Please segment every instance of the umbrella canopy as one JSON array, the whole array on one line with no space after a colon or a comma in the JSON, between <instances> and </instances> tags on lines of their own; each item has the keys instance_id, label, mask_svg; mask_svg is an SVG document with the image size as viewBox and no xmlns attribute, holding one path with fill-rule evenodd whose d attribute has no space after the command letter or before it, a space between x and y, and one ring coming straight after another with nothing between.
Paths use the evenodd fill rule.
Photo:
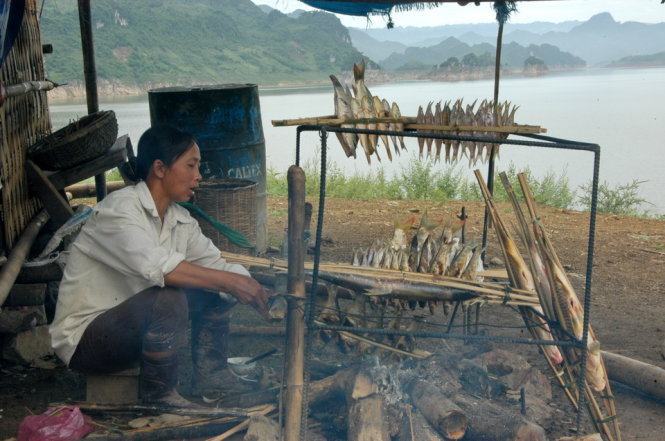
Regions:
<instances>
[{"instance_id":1,"label":"umbrella canopy","mask_svg":"<svg viewBox=\"0 0 665 441\"><path fill-rule=\"evenodd\" d=\"M358 16L365 16L373 14L389 14L393 9L398 10L409 10L415 8L420 8L431 7L447 3L456 3L460 5L486 3L494 3L496 0L481 0L469 1L447 0L432 0L428 1L416 0L300 0L301 2L313 7L335 13ZM520 0L523 1L540 1L538 0Z\"/></svg>"}]
</instances>

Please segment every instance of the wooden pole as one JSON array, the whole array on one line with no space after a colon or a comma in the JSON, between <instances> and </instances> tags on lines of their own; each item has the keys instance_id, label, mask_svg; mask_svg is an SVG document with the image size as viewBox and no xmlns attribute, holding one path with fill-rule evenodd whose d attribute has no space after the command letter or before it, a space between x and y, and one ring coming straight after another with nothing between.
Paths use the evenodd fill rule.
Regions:
<instances>
[{"instance_id":1,"label":"wooden pole","mask_svg":"<svg viewBox=\"0 0 665 441\"><path fill-rule=\"evenodd\" d=\"M0 307L5 302L27 256L31 247L43 225L48 221L49 216L46 210L41 210L31 221L22 233L8 257L7 262L0 267Z\"/></svg>"},{"instance_id":2,"label":"wooden pole","mask_svg":"<svg viewBox=\"0 0 665 441\"><path fill-rule=\"evenodd\" d=\"M504 21L500 19L498 21L499 25L498 29L496 46L495 65L494 96L493 94L494 106L494 124L498 126L498 103L499 93L500 75L501 55ZM496 149L494 145L491 147L488 168L488 172L487 185L490 195L493 195L495 165ZM482 242L481 246L485 250L487 249L488 235L488 230L491 226L489 213L489 209L486 205L484 218ZM486 251L482 251L482 260L485 261Z\"/></svg>"},{"instance_id":3,"label":"wooden pole","mask_svg":"<svg viewBox=\"0 0 665 441\"><path fill-rule=\"evenodd\" d=\"M95 185L83 183L79 183L65 188L65 192L71 194L73 198L81 198L94 197L96 194L96 190ZM112 181L107 183L107 193L113 192L123 188L127 185L122 181Z\"/></svg>"},{"instance_id":4,"label":"wooden pole","mask_svg":"<svg viewBox=\"0 0 665 441\"><path fill-rule=\"evenodd\" d=\"M288 301L286 332L286 382L284 392L284 410L285 420L282 439L286 441L296 441L300 438L302 414L304 367L304 343L305 325L304 316L305 282L304 262L305 254L304 242L305 198L305 172L299 167L294 165L289 168L287 175L288 185L288 278L287 287L289 296Z\"/></svg>"},{"instance_id":5,"label":"wooden pole","mask_svg":"<svg viewBox=\"0 0 665 441\"><path fill-rule=\"evenodd\" d=\"M79 21L80 27L83 57L84 73L86 92L86 100L89 114L99 111L98 95L95 60L92 27L91 11L90 0L78 0ZM95 176L95 182L97 193L97 200L100 201L106 196L106 187L105 176L103 173Z\"/></svg>"},{"instance_id":6,"label":"wooden pole","mask_svg":"<svg viewBox=\"0 0 665 441\"><path fill-rule=\"evenodd\" d=\"M610 352L602 351L602 355L606 365L609 378L634 388L650 396L665 402L665 369L643 362Z\"/></svg>"}]
</instances>

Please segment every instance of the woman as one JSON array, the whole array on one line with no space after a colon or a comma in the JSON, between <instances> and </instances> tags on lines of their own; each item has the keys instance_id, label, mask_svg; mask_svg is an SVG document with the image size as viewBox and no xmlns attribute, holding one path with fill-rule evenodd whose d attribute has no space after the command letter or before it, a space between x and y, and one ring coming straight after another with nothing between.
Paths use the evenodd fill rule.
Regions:
<instances>
[{"instance_id":1,"label":"woman","mask_svg":"<svg viewBox=\"0 0 665 441\"><path fill-rule=\"evenodd\" d=\"M136 173L139 183L115 192L96 205L91 216L72 246L61 284L54 322L50 328L53 348L58 356L73 369L88 373L112 372L128 368L141 361L141 395L144 400L179 406L190 405L175 389L177 381L177 348L187 329L188 315L192 314L192 348L195 390L199 392L223 388L228 378L226 367L228 324L227 312L236 300L253 307L267 318L267 293L242 266L226 263L213 243L202 234L196 220L176 203L190 200L201 178L199 167L201 159L199 148L192 136L167 126L149 128L141 137L138 146Z\"/></svg>"}]
</instances>

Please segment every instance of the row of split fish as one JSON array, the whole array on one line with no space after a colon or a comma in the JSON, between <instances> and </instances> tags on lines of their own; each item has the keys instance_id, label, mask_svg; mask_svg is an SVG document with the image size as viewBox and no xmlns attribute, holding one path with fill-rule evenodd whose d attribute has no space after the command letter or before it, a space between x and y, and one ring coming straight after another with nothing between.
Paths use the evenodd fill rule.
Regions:
<instances>
[{"instance_id":1,"label":"row of split fish","mask_svg":"<svg viewBox=\"0 0 665 441\"><path fill-rule=\"evenodd\" d=\"M414 235L410 239L410 233L416 221L415 217L411 216L404 221L395 222L393 237L390 241L375 240L373 244L367 249L355 249L352 264L356 266L364 266L441 275L482 282L483 278L479 274L483 271L482 254L483 250L480 245L470 245L461 243L460 239L463 223L459 221L436 222L430 219L425 212Z\"/></svg>"},{"instance_id":2,"label":"row of split fish","mask_svg":"<svg viewBox=\"0 0 665 441\"><path fill-rule=\"evenodd\" d=\"M483 270L481 246L465 245L460 240L463 222L455 220L436 222L430 219L425 212L417 228L413 228L417 222L415 215L396 222L392 239L388 241L376 240L368 249L354 249L353 265L443 275L481 282L483 278L480 274ZM358 328L378 328L401 331L418 331L422 327L418 315L410 316L404 313L418 308L429 309L430 314L435 314L437 307L442 307L443 315L448 317L452 303L448 301L421 300L383 296L368 296L356 291L351 301L341 302L337 296L337 288L332 284L328 289L327 298L317 305L317 320L323 323ZM348 334L321 331L320 335L325 342L334 339L343 352L355 351L366 354L371 352L376 348ZM400 350L411 352L416 350L414 337L409 335L372 335L371 338Z\"/></svg>"},{"instance_id":3,"label":"row of split fish","mask_svg":"<svg viewBox=\"0 0 665 441\"><path fill-rule=\"evenodd\" d=\"M335 114L339 118L349 119L390 117L396 119L401 119L401 113L397 103L390 104L387 100L371 94L364 81L365 64L362 62L353 66L354 82L352 86L353 94L347 84L344 87L334 75L330 76L334 89ZM347 157L356 157L356 150L359 143L363 149L367 160L370 164L372 155L376 155L377 159L381 160L378 148L379 136L375 135L348 133L335 133ZM352 128L374 130L381 130L404 131L404 124L400 122L392 123L342 124L341 128ZM403 137L390 136L395 154L399 155L401 150L406 150ZM389 137L381 134L380 139L384 145L388 159L392 161L392 155Z\"/></svg>"},{"instance_id":4,"label":"row of split fish","mask_svg":"<svg viewBox=\"0 0 665 441\"><path fill-rule=\"evenodd\" d=\"M456 132L439 132L435 130L429 130L435 133L445 133L473 137L486 137L496 139L504 139L508 135L483 131L482 126L511 126L515 124L514 118L518 106L512 106L510 102L498 103L496 110L496 122L494 117L495 107L493 101L483 100L476 109L477 100L471 104L464 105L462 99L458 99L454 103L447 101L442 104L440 100L433 108L433 102L429 103L424 111L422 106L419 107L416 119L417 124L440 126L459 126L474 127L474 131ZM492 151L498 154L498 144L489 142L479 142L467 140L446 140L422 137L418 137L419 155L422 160L426 148L427 157L433 157L435 162L441 159L442 148L445 153L445 161L449 163L459 161L466 155L470 166L475 165L479 159L484 163L488 160Z\"/></svg>"},{"instance_id":5,"label":"row of split fish","mask_svg":"<svg viewBox=\"0 0 665 441\"><path fill-rule=\"evenodd\" d=\"M353 74L354 78L352 86L344 85L334 75L330 75L334 90L334 105L336 117L346 120L380 118L392 118L390 122L377 122L341 124L341 128L393 131L401 132L405 130L405 121L397 103L372 95L364 81L365 64L362 62L353 66ZM482 136L498 139L505 139L505 134L490 133L482 130L482 126L508 126L515 125L514 118L517 107L508 102L499 103L496 107L496 121L494 101L483 100L476 109L476 102L465 106L460 98L454 102L437 103L434 107L432 101L427 105L425 110L420 106L415 122L419 124L438 126L477 126L479 130L467 131L451 131L421 130L425 132L451 135ZM456 162L466 156L471 164L475 164L478 160L487 161L493 148L496 154L498 148L498 144L461 140L445 140L423 137L418 137L420 158L423 158L426 146L427 157L433 157L434 161L441 161L441 152L445 152L445 162ZM359 143L369 164L374 154L380 162L379 142L383 144L387 158L392 161L393 153L399 155L406 147L403 137L383 134L377 135L335 132L337 137L347 157L354 157Z\"/></svg>"}]
</instances>

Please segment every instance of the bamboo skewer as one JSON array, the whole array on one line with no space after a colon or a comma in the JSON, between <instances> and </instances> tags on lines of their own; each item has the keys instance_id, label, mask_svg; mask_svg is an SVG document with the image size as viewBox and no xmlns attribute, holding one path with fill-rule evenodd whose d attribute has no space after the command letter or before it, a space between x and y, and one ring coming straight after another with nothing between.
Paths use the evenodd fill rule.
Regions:
<instances>
[{"instance_id":1,"label":"bamboo skewer","mask_svg":"<svg viewBox=\"0 0 665 441\"><path fill-rule=\"evenodd\" d=\"M392 281L421 282L444 288L464 290L505 297L506 291L504 286L492 283L471 281L450 277L400 271L367 267L360 267L344 264L330 264L320 263L319 270L334 273L354 274L364 276L388 279ZM244 255L222 252L221 254L227 261L246 265L261 266L268 268L286 269L286 263L282 260L278 260L259 258ZM537 300L537 294L533 291L515 288L511 287L509 293L511 298L527 301ZM305 269L313 269L313 263L305 263Z\"/></svg>"},{"instance_id":2,"label":"bamboo skewer","mask_svg":"<svg viewBox=\"0 0 665 441\"><path fill-rule=\"evenodd\" d=\"M522 189L529 213L534 224L534 229L541 237L544 250L548 258L552 260L553 265L563 269L563 267L551 242L542 225L538 223L539 218L536 212L535 203L525 175L521 173L517 176ZM613 428L617 441L622 439L615 405L606 367L601 355L600 362L605 379L605 386L602 391L603 397L603 404L608 414L613 417ZM613 441L614 437L612 432L604 421L604 417L591 388L587 382L585 382L585 392L590 411L594 417L594 424L598 430L602 431L608 440ZM590 324L589 327L589 339L592 341L598 341ZM564 328L571 332L569 321L560 319L559 320ZM573 379L573 375L570 375L572 383ZM554 294L558 294L555 289Z\"/></svg>"},{"instance_id":3,"label":"bamboo skewer","mask_svg":"<svg viewBox=\"0 0 665 441\"><path fill-rule=\"evenodd\" d=\"M337 333L346 337L357 340L375 347L388 351L411 357L418 359L425 359L432 355L432 354L426 351L412 352L405 351L391 346L356 334L351 332L347 331L338 330ZM326 324L315 320L315 324L322 326Z\"/></svg>"},{"instance_id":4,"label":"bamboo skewer","mask_svg":"<svg viewBox=\"0 0 665 441\"><path fill-rule=\"evenodd\" d=\"M250 418L247 418L246 420L235 426L223 433L217 436L208 439L205 441L222 441L227 439L236 433L240 432L248 428L250 423ZM258 416L256 415L264 416L270 413L277 408L273 405L269 405L264 408L258 411L252 412L250 416Z\"/></svg>"},{"instance_id":5,"label":"bamboo skewer","mask_svg":"<svg viewBox=\"0 0 665 441\"><path fill-rule=\"evenodd\" d=\"M403 117L399 118L389 117L355 118L339 118L334 115L329 116L309 117L293 119L277 120L270 121L274 127L280 127L304 125L315 125L338 126L345 124L364 124L387 123L403 123L405 129L428 131L457 132L482 132L505 133L546 133L548 129L533 125L488 126L439 125L417 123L415 117Z\"/></svg>"}]
</instances>

